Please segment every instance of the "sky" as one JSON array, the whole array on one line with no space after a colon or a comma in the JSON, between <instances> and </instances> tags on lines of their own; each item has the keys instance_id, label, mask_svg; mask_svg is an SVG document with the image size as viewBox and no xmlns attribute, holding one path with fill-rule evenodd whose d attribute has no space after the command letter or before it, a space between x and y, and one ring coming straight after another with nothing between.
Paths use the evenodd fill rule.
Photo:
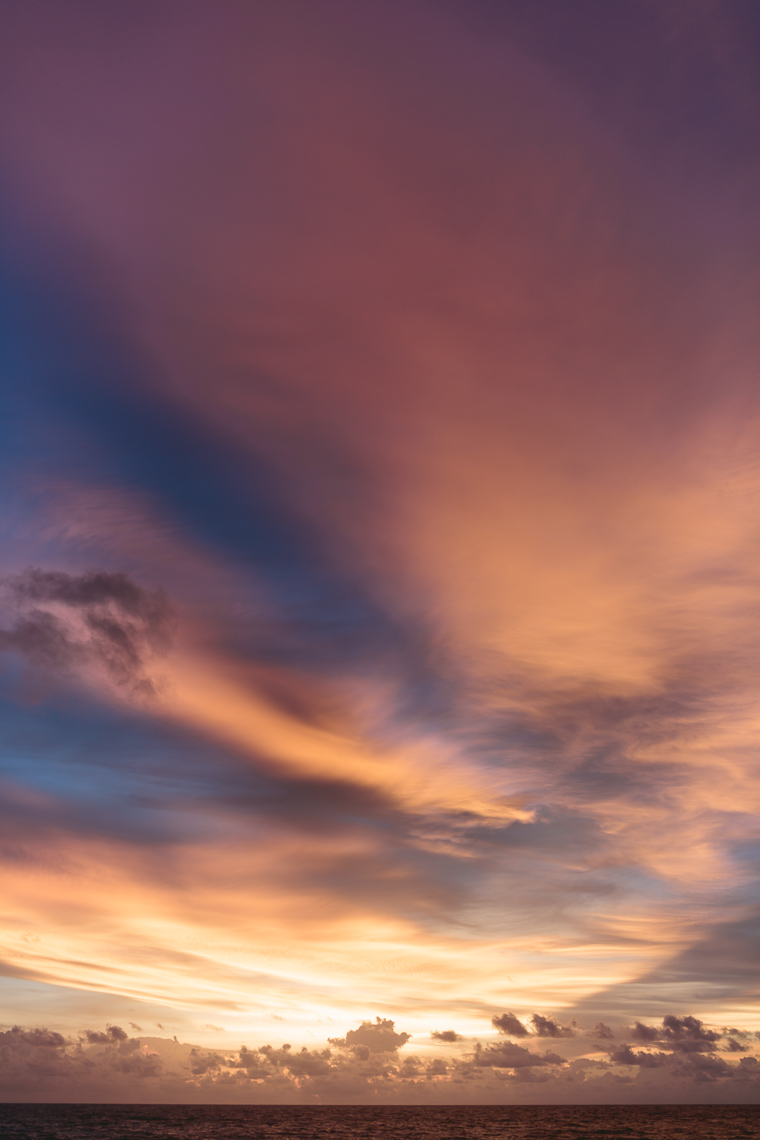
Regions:
<instances>
[{"instance_id":1,"label":"sky","mask_svg":"<svg viewBox=\"0 0 760 1140\"><path fill-rule=\"evenodd\" d=\"M760 325L760 15L752 0L263 0L7 1L2 10L2 387L0 417L0 1099L55 1101L453 1103L754 1102L760 1097L759 947Z\"/></svg>"}]
</instances>

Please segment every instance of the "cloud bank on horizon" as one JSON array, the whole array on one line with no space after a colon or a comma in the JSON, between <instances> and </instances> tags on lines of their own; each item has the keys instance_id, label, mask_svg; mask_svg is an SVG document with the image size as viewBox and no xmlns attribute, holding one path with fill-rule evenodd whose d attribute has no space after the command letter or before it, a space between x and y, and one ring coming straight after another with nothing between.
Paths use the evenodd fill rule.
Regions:
<instances>
[{"instance_id":1,"label":"cloud bank on horizon","mask_svg":"<svg viewBox=\"0 0 760 1140\"><path fill-rule=\"evenodd\" d=\"M465 1042L454 1055L399 1053L411 1036L395 1030L394 1020L379 1017L347 1032L345 1039L329 1039L327 1047L294 1049L290 1043L224 1050L204 1048L165 1038L133 1036L116 1024L101 1030L85 1030L68 1038L53 1030L15 1026L0 1034L0 1094L7 1099L62 1102L315 1103L411 1103L526 1102L540 1098L549 1103L663 1103L705 1101L755 1103L760 1085L760 1059L751 1051L760 1036L729 1027L709 1031L697 1017L666 1015L660 1026L636 1023L623 1028L619 1037L606 1025L585 1032L576 1024L558 1035L577 1039L563 1044L563 1056L549 1047L542 1052L505 1040L484 1045L478 1040ZM536 1036L547 1036L542 1026L554 1019L532 1015ZM446 1030L430 1037L449 1042L458 1035Z\"/></svg>"},{"instance_id":2,"label":"cloud bank on horizon","mask_svg":"<svg viewBox=\"0 0 760 1140\"><path fill-rule=\"evenodd\" d=\"M50 1056L52 1077L108 1094L143 1076L171 1100L196 1079L220 1096L429 1096L457 1085L463 1099L553 1098L571 1074L578 1097L751 1096L757 1062L760 809L757 654L760 631L760 392L758 385L759 17L753 6L619 3L370 2L283 0L134 4L30 0L2 12L8 110L0 127L4 312L0 468L0 784L2 1089ZM178 1058L83 1025L132 1022L170 1029L199 1052ZM293 1047L257 1046L241 1060L240 1041L272 1041L273 1022Z\"/></svg>"}]
</instances>

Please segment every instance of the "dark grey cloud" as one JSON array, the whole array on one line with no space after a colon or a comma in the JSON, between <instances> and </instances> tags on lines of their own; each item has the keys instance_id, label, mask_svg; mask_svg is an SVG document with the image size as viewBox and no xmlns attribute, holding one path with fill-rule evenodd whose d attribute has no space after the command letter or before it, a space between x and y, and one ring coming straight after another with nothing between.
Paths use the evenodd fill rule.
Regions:
<instances>
[{"instance_id":1,"label":"dark grey cloud","mask_svg":"<svg viewBox=\"0 0 760 1140\"><path fill-rule=\"evenodd\" d=\"M120 1052L111 1056L110 1067L115 1073L143 1080L147 1078L160 1076L163 1071L163 1063L157 1055L140 1053L135 1050L125 1055Z\"/></svg>"},{"instance_id":2,"label":"dark grey cloud","mask_svg":"<svg viewBox=\"0 0 760 1140\"><path fill-rule=\"evenodd\" d=\"M664 1053L651 1053L644 1051L634 1052L629 1045L625 1044L619 1046L610 1053L610 1059L613 1063L651 1068L662 1067L668 1055Z\"/></svg>"},{"instance_id":3,"label":"dark grey cloud","mask_svg":"<svg viewBox=\"0 0 760 1140\"><path fill-rule=\"evenodd\" d=\"M597 1040L608 1040L613 1039L615 1035L612 1029L601 1021L596 1023L593 1029L586 1032L587 1037Z\"/></svg>"},{"instance_id":4,"label":"dark grey cloud","mask_svg":"<svg viewBox=\"0 0 760 1140\"><path fill-rule=\"evenodd\" d=\"M218 1071L224 1063L224 1058L221 1054L214 1052L206 1052L195 1047L191 1049L191 1071L194 1076L202 1076L209 1072Z\"/></svg>"},{"instance_id":5,"label":"dark grey cloud","mask_svg":"<svg viewBox=\"0 0 760 1140\"><path fill-rule=\"evenodd\" d=\"M92 1047L104 1046L110 1054L117 1053L125 1057L141 1048L141 1040L137 1038L131 1038L120 1026L112 1025L107 1027L106 1031L85 1030L82 1036L82 1041ZM100 1051L98 1055L102 1055Z\"/></svg>"},{"instance_id":6,"label":"dark grey cloud","mask_svg":"<svg viewBox=\"0 0 760 1140\"><path fill-rule=\"evenodd\" d=\"M107 1027L105 1032L86 1030L84 1036L89 1044L113 1044L117 1042L122 1042L128 1040L128 1035L120 1026L112 1025Z\"/></svg>"},{"instance_id":7,"label":"dark grey cloud","mask_svg":"<svg viewBox=\"0 0 760 1140\"><path fill-rule=\"evenodd\" d=\"M114 1086L129 1087L130 1080L161 1076L163 1064L158 1054L146 1047L142 1049L140 1040L131 1039L117 1026L110 1027L105 1033L86 1029L78 1040L69 1040L59 1033L46 1028L25 1029L15 1025L10 1031L0 1034L0 1099L14 1099L12 1093L14 1088L26 1099L44 1099L53 1089L61 1100L71 1099L72 1093L83 1096L87 1088L96 1096L107 1094Z\"/></svg>"},{"instance_id":8,"label":"dark grey cloud","mask_svg":"<svg viewBox=\"0 0 760 1140\"><path fill-rule=\"evenodd\" d=\"M21 653L32 666L66 672L93 661L103 666L113 682L145 694L154 692L154 682L146 672L147 660L152 656L166 651L170 645L174 621L173 611L163 590L148 590L139 586L127 575L120 572L92 571L78 575L31 567L22 573L6 578L2 584L7 598L15 612L15 620L9 629L0 630L0 649Z\"/></svg>"},{"instance_id":9,"label":"dark grey cloud","mask_svg":"<svg viewBox=\"0 0 760 1140\"><path fill-rule=\"evenodd\" d=\"M736 1008L742 1005L753 1005L757 998L757 965L760 940L760 911L755 900L738 893L734 898L744 914L740 919L729 922L717 922L697 941L678 954L632 980L606 987L582 1000L574 1008L579 1017L615 1017L632 1025L645 1000L651 1017L662 1017L671 1012L673 992L677 992L686 1007L698 1008L701 1003L708 1002L714 1007ZM753 894L757 876L750 882Z\"/></svg>"},{"instance_id":10,"label":"dark grey cloud","mask_svg":"<svg viewBox=\"0 0 760 1140\"><path fill-rule=\"evenodd\" d=\"M331 1053L329 1049L318 1051L313 1051L303 1047L299 1050L293 1050L289 1044L285 1044L279 1049L267 1045L260 1048L259 1053L268 1065L286 1071L296 1078L326 1075L331 1069Z\"/></svg>"},{"instance_id":11,"label":"dark grey cloud","mask_svg":"<svg viewBox=\"0 0 760 1140\"><path fill-rule=\"evenodd\" d=\"M493 1026L501 1033L505 1035L520 1038L525 1037L529 1035L529 1031L525 1025L518 1020L514 1014L509 1011L503 1014L495 1016L491 1019Z\"/></svg>"},{"instance_id":12,"label":"dark grey cloud","mask_svg":"<svg viewBox=\"0 0 760 1140\"><path fill-rule=\"evenodd\" d=\"M657 1041L659 1037L659 1029L654 1026L648 1026L636 1021L630 1030L630 1036L633 1041L643 1042L648 1043Z\"/></svg>"},{"instance_id":13,"label":"dark grey cloud","mask_svg":"<svg viewBox=\"0 0 760 1140\"><path fill-rule=\"evenodd\" d=\"M573 1023L563 1026L555 1018L535 1013L529 1016L530 1028L518 1020L513 1013L508 1012L501 1015L497 1015L492 1018L492 1024L498 1031L506 1036L521 1038L532 1036L547 1038L568 1038L576 1035L576 1027Z\"/></svg>"},{"instance_id":14,"label":"dark grey cloud","mask_svg":"<svg viewBox=\"0 0 760 1140\"><path fill-rule=\"evenodd\" d=\"M732 1064L713 1052L693 1052L632 1050L629 1045L621 1045L609 1054L612 1063L638 1069L637 1083L645 1082L649 1074L657 1071L659 1084L651 1087L681 1089L712 1083L731 1084L737 1086L748 1084L760 1092L760 1063L756 1057L742 1057L738 1063Z\"/></svg>"},{"instance_id":15,"label":"dark grey cloud","mask_svg":"<svg viewBox=\"0 0 760 1140\"><path fill-rule=\"evenodd\" d=\"M65 1047L65 1038L59 1033L42 1028L23 1029L16 1025L10 1030L11 1034L17 1041L34 1048L55 1049Z\"/></svg>"},{"instance_id":16,"label":"dark grey cloud","mask_svg":"<svg viewBox=\"0 0 760 1140\"><path fill-rule=\"evenodd\" d=\"M609 1049L609 1062L583 1056L569 1062L552 1050L533 1052L518 1043L504 1040L445 1058L399 1057L397 1049L372 1050L365 1044L337 1042L339 1048L294 1048L289 1044L242 1047L230 1053L181 1043L175 1038L130 1039L119 1026L83 1031L76 1040L49 1029L16 1027L0 1035L0 1100L108 1100L138 1103L161 1102L313 1103L314 1096L336 1103L369 1097L387 1103L507 1102L525 1097L519 1087L540 1084L541 1098L558 1103L615 1101L624 1087L640 1102L670 1102L674 1099L755 1101L760 1090L760 1063L755 1055L728 1060L714 1052L686 1052L662 1045L655 1050L623 1044ZM680 1017L660 1031L670 1030L677 1041L684 1035L703 1038L706 1030L692 1024L692 1019ZM355 1029L402 1037L391 1020L377 1019ZM629 1072L613 1073L613 1065Z\"/></svg>"},{"instance_id":17,"label":"dark grey cloud","mask_svg":"<svg viewBox=\"0 0 760 1140\"><path fill-rule=\"evenodd\" d=\"M739 1036L749 1040L750 1034L734 1029L711 1030L705 1027L703 1022L691 1015L678 1016L670 1014L665 1016L660 1025L649 1025L637 1020L628 1032L632 1043L652 1047L636 1049L631 1043L623 1043L608 1050L610 1063L637 1069L640 1075L636 1082L644 1081L644 1075L657 1069L673 1087L684 1087L720 1082L738 1085L755 1081L760 1074L760 1064L756 1056L742 1056L738 1063L732 1063L720 1056L718 1052L747 1053L749 1048L738 1041Z\"/></svg>"},{"instance_id":18,"label":"dark grey cloud","mask_svg":"<svg viewBox=\"0 0 760 1140\"><path fill-rule=\"evenodd\" d=\"M550 1051L546 1051L543 1055L532 1053L527 1049L512 1042L505 1042L497 1044L484 1046L477 1043L473 1058L474 1064L479 1067L510 1068L512 1069L564 1064L565 1059Z\"/></svg>"},{"instance_id":19,"label":"dark grey cloud","mask_svg":"<svg viewBox=\"0 0 760 1140\"><path fill-rule=\"evenodd\" d=\"M276 1073L286 1073L295 1078L323 1076L330 1072L332 1065L330 1049L313 1050L303 1047L299 1050L295 1050L287 1043L278 1048L266 1044L254 1050L243 1045L236 1056L228 1057L225 1063L234 1068L243 1069L251 1079L266 1079Z\"/></svg>"},{"instance_id":20,"label":"dark grey cloud","mask_svg":"<svg viewBox=\"0 0 760 1140\"><path fill-rule=\"evenodd\" d=\"M632 1041L644 1043L660 1042L667 1044L674 1052L711 1052L716 1050L723 1032L706 1029L702 1021L690 1015L680 1017L668 1014L664 1017L661 1026L649 1026L637 1021L629 1032Z\"/></svg>"},{"instance_id":21,"label":"dark grey cloud","mask_svg":"<svg viewBox=\"0 0 760 1140\"><path fill-rule=\"evenodd\" d=\"M550 1016L548 1017L535 1013L530 1018L535 1035L539 1037L558 1038L566 1038L576 1036L576 1028L571 1024L562 1026L556 1019Z\"/></svg>"},{"instance_id":22,"label":"dark grey cloud","mask_svg":"<svg viewBox=\"0 0 760 1140\"><path fill-rule=\"evenodd\" d=\"M411 1034L404 1032L396 1032L394 1020L376 1017L375 1022L364 1021L357 1030L349 1030L344 1038L328 1038L330 1044L343 1048L367 1050L371 1053L386 1053L395 1052L411 1039Z\"/></svg>"},{"instance_id":23,"label":"dark grey cloud","mask_svg":"<svg viewBox=\"0 0 760 1140\"><path fill-rule=\"evenodd\" d=\"M451 1030L447 1030L443 1031L434 1031L429 1035L435 1040L448 1043L454 1043L463 1040L462 1036L455 1031Z\"/></svg>"}]
</instances>

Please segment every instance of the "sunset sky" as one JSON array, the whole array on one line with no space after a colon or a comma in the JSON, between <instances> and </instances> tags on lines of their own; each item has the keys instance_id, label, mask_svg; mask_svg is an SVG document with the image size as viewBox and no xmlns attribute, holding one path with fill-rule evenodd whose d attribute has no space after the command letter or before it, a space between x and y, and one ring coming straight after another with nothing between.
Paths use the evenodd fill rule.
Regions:
<instances>
[{"instance_id":1,"label":"sunset sky","mask_svg":"<svg viewBox=\"0 0 760 1140\"><path fill-rule=\"evenodd\" d=\"M752 0L5 0L2 13L2 402L0 408L0 1098L7 1100L440 1102L755 1101L760 1099L760 208L760 7Z\"/></svg>"}]
</instances>

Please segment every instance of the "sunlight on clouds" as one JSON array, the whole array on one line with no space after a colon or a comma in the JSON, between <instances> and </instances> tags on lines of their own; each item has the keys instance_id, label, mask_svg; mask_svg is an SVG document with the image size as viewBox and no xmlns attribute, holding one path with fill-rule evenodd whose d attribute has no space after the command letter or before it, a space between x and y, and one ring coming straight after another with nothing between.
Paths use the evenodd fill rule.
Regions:
<instances>
[{"instance_id":1,"label":"sunlight on clouds","mask_svg":"<svg viewBox=\"0 0 760 1140\"><path fill-rule=\"evenodd\" d=\"M11 234L1 251L14 307L1 488L4 508L0 618L1 970L19 981L138 1007L173 1010L193 1041L237 1049L245 1029L263 1046L281 1017L288 1040L320 1049L375 1017L391 1019L475 1098L575 1063L586 1049L606 1065L606 1087L667 1087L681 1070L678 1049L655 1067L629 1051L624 1027L656 1016L651 1043L670 1043L666 1015L710 1063L688 1074L728 1085L755 1069L725 1066L717 1037L678 1019L689 1013L753 1031L756 1005L760 492L755 187L756 80L729 81L716 30L745 43L714 5L694 16L708 46L695 59L644 4L630 21L580 2L575 47L527 5L327 4L181 4L156 11L39 1L8 13L10 107L2 125ZM285 1050L197 1062L194 1087L297 1091ZM378 1082L445 1080L400 1059L358 1060L345 1045L297 1061L361 1097ZM529 1059L491 1020L506 1011L526 1025L560 1016L574 1059ZM49 1046L65 1064L75 1045L42 1045L9 1026L6 1046L17 1060ZM109 1081L125 1062L114 1041L98 1041L97 1064ZM609 1019L618 1035L602 1055L582 1034ZM704 113L704 91L716 92L714 121Z\"/></svg>"}]
</instances>

